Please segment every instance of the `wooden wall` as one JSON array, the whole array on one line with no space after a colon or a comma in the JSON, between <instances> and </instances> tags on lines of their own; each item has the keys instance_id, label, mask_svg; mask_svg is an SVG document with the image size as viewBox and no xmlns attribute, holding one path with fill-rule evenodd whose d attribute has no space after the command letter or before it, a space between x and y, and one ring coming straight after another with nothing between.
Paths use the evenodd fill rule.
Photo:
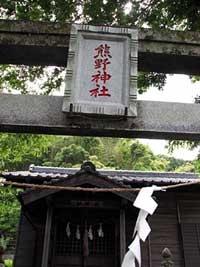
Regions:
<instances>
[{"instance_id":1,"label":"wooden wall","mask_svg":"<svg viewBox=\"0 0 200 267\"><path fill-rule=\"evenodd\" d=\"M173 259L175 266L179 267L183 267L184 265L182 250L181 239L180 227L178 221L177 209L176 198L175 194L167 192L166 193L162 192L157 197L158 208L156 211L149 219L150 224L152 231L150 235L150 239L151 247L150 245L151 257L152 257L150 266L156 267L160 267L162 259L161 254L163 249L166 247L170 249L173 255Z\"/></svg>"},{"instance_id":2,"label":"wooden wall","mask_svg":"<svg viewBox=\"0 0 200 267\"><path fill-rule=\"evenodd\" d=\"M36 260L35 253L36 231L27 219L22 213L19 225L19 228L18 232L16 252L14 262L14 267L34 267L35 265L35 258Z\"/></svg>"},{"instance_id":3,"label":"wooden wall","mask_svg":"<svg viewBox=\"0 0 200 267\"><path fill-rule=\"evenodd\" d=\"M179 219L181 228L183 244L184 255L185 265L187 267L199 267L200 261L200 198L198 190L196 193L180 194L179 193L178 200Z\"/></svg>"},{"instance_id":4,"label":"wooden wall","mask_svg":"<svg viewBox=\"0 0 200 267\"><path fill-rule=\"evenodd\" d=\"M149 216L148 220L152 230L148 239L145 243L141 242L142 248L142 267L160 267L162 259L161 254L163 249L166 247L170 249L173 256L174 266L179 267L199 267L200 261L200 195L198 190L189 190L181 193L176 191L155 193L157 204L158 202L158 207L155 213L151 216ZM131 243L135 220L134 217L134 207L130 207L126 214L126 233L127 247Z\"/></svg>"},{"instance_id":5,"label":"wooden wall","mask_svg":"<svg viewBox=\"0 0 200 267\"><path fill-rule=\"evenodd\" d=\"M160 267L162 259L161 253L164 248L167 247L170 249L173 255L173 259L176 267L184 267L184 258L183 251L181 230L181 226L178 219L177 203L176 194L173 192L159 193L155 193L156 199L155 199L158 204L158 207L156 211L153 215L148 217L148 221L152 230L148 238L144 244L141 240L142 254L142 267ZM130 207L126 214L126 233L127 247L131 243L134 227L135 221L134 216L137 217L137 211L134 207ZM132 216L129 215L132 214Z\"/></svg>"}]
</instances>

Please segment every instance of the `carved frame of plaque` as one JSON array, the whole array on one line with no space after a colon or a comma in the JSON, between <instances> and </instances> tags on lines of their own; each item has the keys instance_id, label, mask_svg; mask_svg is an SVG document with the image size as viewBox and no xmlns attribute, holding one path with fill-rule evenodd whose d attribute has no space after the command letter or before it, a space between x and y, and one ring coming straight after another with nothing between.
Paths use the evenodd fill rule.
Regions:
<instances>
[{"instance_id":1,"label":"carved frame of plaque","mask_svg":"<svg viewBox=\"0 0 200 267\"><path fill-rule=\"evenodd\" d=\"M136 29L111 27L107 26L96 26L72 24L71 28L66 77L65 91L63 105L63 112L66 112L72 115L84 113L85 114L94 114L114 116L130 116L134 117L137 116L137 109L136 105L137 95L137 78L138 56L138 30ZM113 90L112 98L107 98L106 101L100 101L103 99L94 97L90 100L83 92L87 87L88 91L92 87L83 86L87 81L91 83L88 78L84 78L86 74L90 73L85 66L88 60L87 53L83 53L91 46L91 39L94 42L108 42L119 48L113 49L116 55L114 65L114 70L112 69L114 84L117 88L119 83L122 89ZM123 65L120 78L115 67L117 64L121 66L119 60ZM117 57L120 52L121 58ZM120 93L118 96L118 90Z\"/></svg>"}]
</instances>

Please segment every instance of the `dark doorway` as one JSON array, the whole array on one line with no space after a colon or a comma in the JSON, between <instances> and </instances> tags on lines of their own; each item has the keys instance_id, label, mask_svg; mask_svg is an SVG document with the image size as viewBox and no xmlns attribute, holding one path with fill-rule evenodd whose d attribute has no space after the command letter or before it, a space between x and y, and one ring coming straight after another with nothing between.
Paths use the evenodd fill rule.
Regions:
<instances>
[{"instance_id":1,"label":"dark doorway","mask_svg":"<svg viewBox=\"0 0 200 267\"><path fill-rule=\"evenodd\" d=\"M115 211L111 211L87 209L80 209L60 209L56 210L54 224L53 255L52 267L84 267L88 266L95 267L115 267L119 265L119 214Z\"/></svg>"}]
</instances>

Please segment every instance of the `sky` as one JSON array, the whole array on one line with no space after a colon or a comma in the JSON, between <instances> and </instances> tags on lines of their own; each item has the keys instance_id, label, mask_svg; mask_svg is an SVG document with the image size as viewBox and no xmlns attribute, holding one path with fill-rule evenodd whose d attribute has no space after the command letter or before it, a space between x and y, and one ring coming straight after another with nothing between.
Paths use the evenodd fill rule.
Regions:
<instances>
[{"instance_id":1,"label":"sky","mask_svg":"<svg viewBox=\"0 0 200 267\"><path fill-rule=\"evenodd\" d=\"M156 88L150 87L147 92L141 95L137 95L139 100L147 100L158 101L171 102L194 103L194 98L199 94L200 96L200 82L192 83L189 77L185 75L168 75L167 82L165 86L163 91L158 91ZM140 139L141 142L149 145L152 150L155 154L166 154L174 156L174 157L186 160L194 160L197 155L199 150L198 148L190 152L188 149L176 149L172 154L168 154L166 149L167 141L163 140L158 140Z\"/></svg>"}]
</instances>

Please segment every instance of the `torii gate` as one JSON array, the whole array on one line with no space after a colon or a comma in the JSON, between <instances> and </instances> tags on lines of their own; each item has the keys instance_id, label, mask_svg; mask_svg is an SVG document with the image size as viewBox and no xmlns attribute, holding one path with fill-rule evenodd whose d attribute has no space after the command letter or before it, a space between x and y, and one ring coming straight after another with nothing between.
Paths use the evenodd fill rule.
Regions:
<instances>
[{"instance_id":1,"label":"torii gate","mask_svg":"<svg viewBox=\"0 0 200 267\"><path fill-rule=\"evenodd\" d=\"M137 101L138 116L134 118L127 117L127 120L96 120L89 118L81 119L68 117L62 111L63 97L50 96L12 95L0 94L0 131L5 132L49 134L81 135L123 137L157 138L168 139L177 139L200 140L200 106L196 104L168 103L164 102L142 101ZM66 24L43 22L25 22L0 20L0 64L50 65L66 66L69 43L70 24ZM150 71L166 73L175 73L195 75L200 75L200 33L196 32L160 31L155 31L151 29L139 29L139 71Z\"/></svg>"}]
</instances>

